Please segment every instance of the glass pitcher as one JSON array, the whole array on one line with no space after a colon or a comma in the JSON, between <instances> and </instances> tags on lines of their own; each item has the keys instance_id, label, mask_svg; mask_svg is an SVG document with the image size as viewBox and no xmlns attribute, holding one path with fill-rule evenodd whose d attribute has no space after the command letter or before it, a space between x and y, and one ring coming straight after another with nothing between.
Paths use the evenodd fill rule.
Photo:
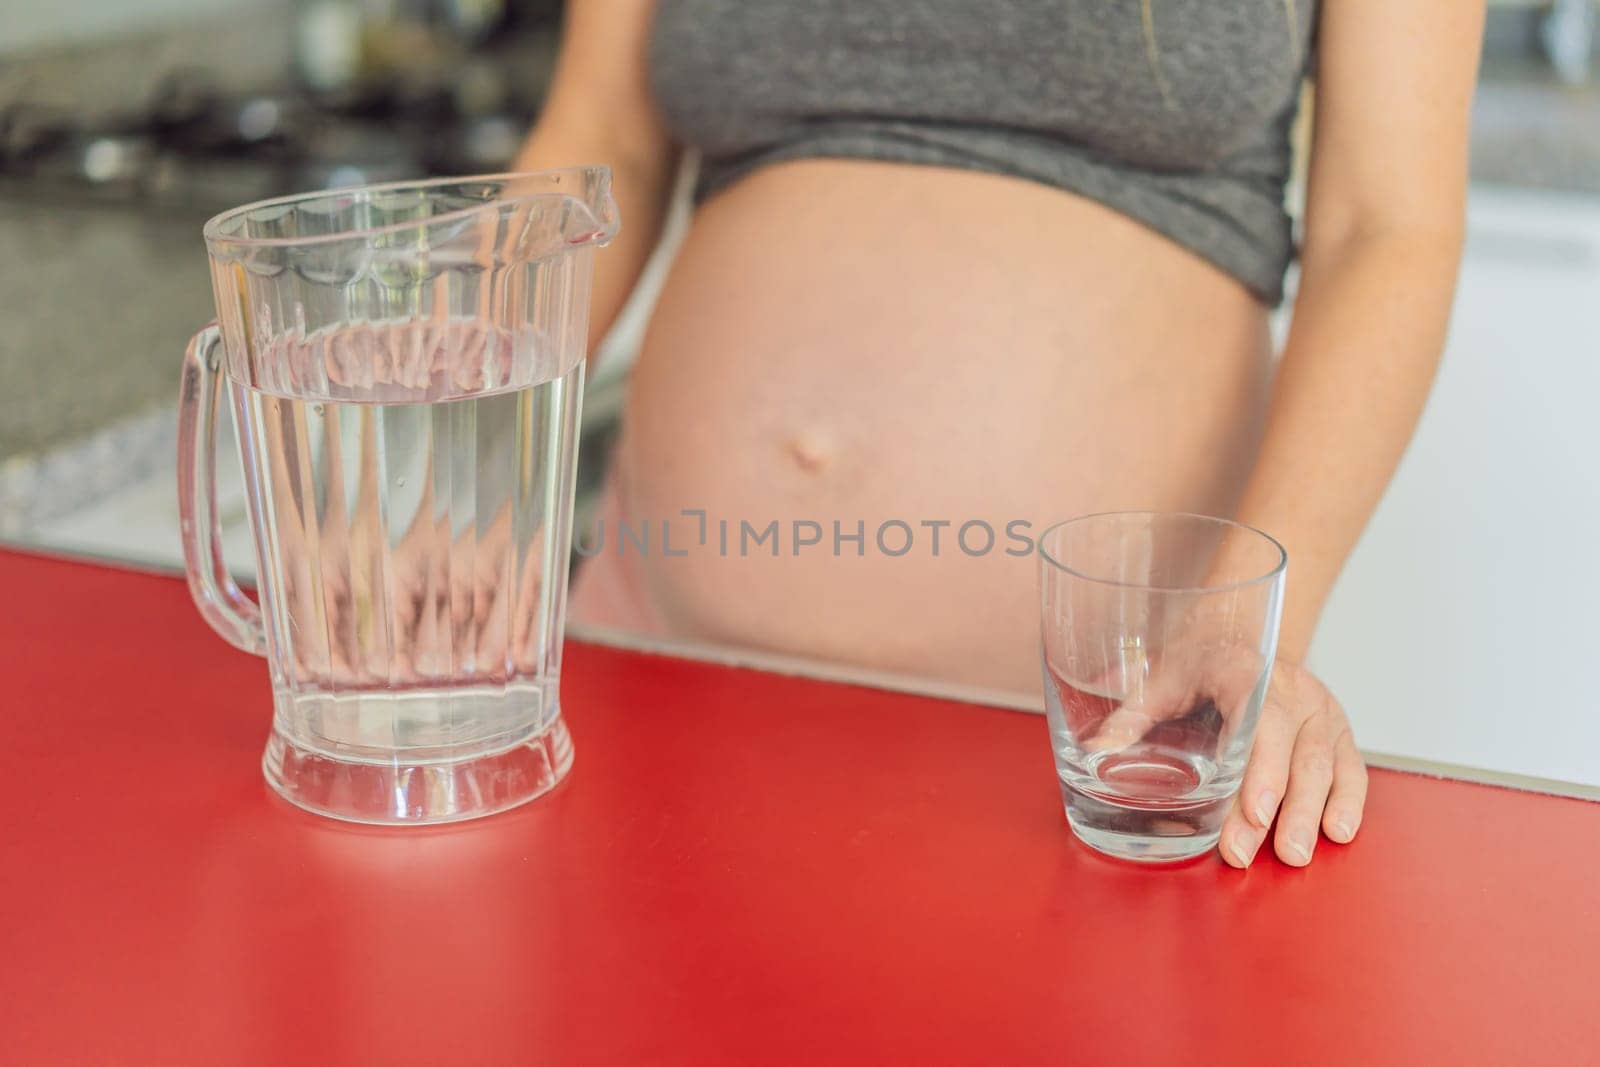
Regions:
<instances>
[{"instance_id":1,"label":"glass pitcher","mask_svg":"<svg viewBox=\"0 0 1600 1067\"><path fill-rule=\"evenodd\" d=\"M568 772L574 752L560 713L559 682L592 256L619 228L606 167L321 191L249 205L218 215L204 227L219 318L191 341L183 368L178 474L183 541L190 589L201 614L230 643L268 658L275 717L262 764L269 783L293 804L327 815L368 823L421 824L476 818L525 802L552 788ZM220 369L236 427L257 557L259 607L239 591L221 557L214 480Z\"/></svg>"}]
</instances>

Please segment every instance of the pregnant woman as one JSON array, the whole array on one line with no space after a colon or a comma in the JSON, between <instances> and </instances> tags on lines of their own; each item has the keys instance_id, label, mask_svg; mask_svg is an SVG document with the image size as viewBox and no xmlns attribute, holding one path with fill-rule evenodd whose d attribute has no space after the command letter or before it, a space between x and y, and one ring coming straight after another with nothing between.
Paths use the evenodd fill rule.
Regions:
<instances>
[{"instance_id":1,"label":"pregnant woman","mask_svg":"<svg viewBox=\"0 0 1600 1067\"><path fill-rule=\"evenodd\" d=\"M1075 514L1136 507L1230 515L1278 536L1294 560L1277 666L1242 791L1220 839L1225 859L1248 866L1277 818L1274 850L1288 864L1309 863L1320 834L1347 843L1360 824L1367 778L1341 706L1301 664L1326 595L1389 478L1421 410L1441 350L1462 240L1468 120L1483 16L1481 0L815 0L572 0L550 100L518 161L525 168L609 162L627 221L622 238L597 260L593 338L610 326L659 238L682 152L700 155L696 208L632 372L621 438L609 474L606 525L672 522L674 553L700 543L698 508L712 525L708 546L676 556L609 545L578 574L571 616L607 625L846 661L986 686L1037 691L1035 560L1000 550L968 555L951 542L963 521L1046 523ZM1297 249L1284 203L1298 103L1309 75L1317 92L1297 299L1287 346L1275 365L1266 322ZM718 519L759 531L777 519L783 551L715 551ZM896 519L916 534L904 556L878 551L873 531ZM826 531L820 547L794 553L787 532L802 519Z\"/></svg>"}]
</instances>

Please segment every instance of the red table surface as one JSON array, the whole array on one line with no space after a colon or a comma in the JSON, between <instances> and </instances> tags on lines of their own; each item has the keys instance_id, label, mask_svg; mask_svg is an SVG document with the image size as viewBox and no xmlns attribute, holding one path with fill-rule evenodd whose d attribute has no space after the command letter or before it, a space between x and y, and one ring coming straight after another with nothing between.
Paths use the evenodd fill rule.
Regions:
<instances>
[{"instance_id":1,"label":"red table surface","mask_svg":"<svg viewBox=\"0 0 1600 1067\"><path fill-rule=\"evenodd\" d=\"M1068 836L1041 717L570 643L562 692L579 753L571 779L535 805L478 823L426 831L367 830L305 815L270 794L257 767L271 708L265 667L210 634L174 580L0 552L0 1062L7 1064L749 1064L890 1063L1568 1064L1600 1062L1599 804L1374 771L1366 827L1353 847L1322 843L1312 867L1293 870L1269 858L1243 874L1212 858L1174 870L1147 870L1099 858Z\"/></svg>"}]
</instances>

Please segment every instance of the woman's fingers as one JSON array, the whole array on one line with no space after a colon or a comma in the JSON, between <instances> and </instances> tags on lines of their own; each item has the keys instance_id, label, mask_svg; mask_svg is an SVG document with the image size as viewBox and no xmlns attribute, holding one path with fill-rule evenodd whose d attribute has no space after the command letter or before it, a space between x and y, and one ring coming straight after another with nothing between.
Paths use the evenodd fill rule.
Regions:
<instances>
[{"instance_id":1,"label":"woman's fingers","mask_svg":"<svg viewBox=\"0 0 1600 1067\"><path fill-rule=\"evenodd\" d=\"M1258 826L1243 812L1243 793L1235 796L1234 804L1225 818L1219 839L1219 851L1225 861L1231 865L1242 869L1249 866L1255 857L1266 834L1266 830Z\"/></svg>"},{"instance_id":2,"label":"woman's fingers","mask_svg":"<svg viewBox=\"0 0 1600 1067\"><path fill-rule=\"evenodd\" d=\"M1239 803L1242 814L1256 829L1264 833L1271 824L1285 795L1296 738L1300 728L1299 720L1279 703L1269 700L1262 710L1252 751L1241 785Z\"/></svg>"},{"instance_id":3,"label":"woman's fingers","mask_svg":"<svg viewBox=\"0 0 1600 1067\"><path fill-rule=\"evenodd\" d=\"M1241 868L1248 866L1257 854L1284 794L1298 724L1279 704L1269 703L1263 709L1249 763L1234 804L1224 821L1219 840L1219 849L1226 862Z\"/></svg>"},{"instance_id":4,"label":"woman's fingers","mask_svg":"<svg viewBox=\"0 0 1600 1067\"><path fill-rule=\"evenodd\" d=\"M1339 735L1334 732L1336 718L1325 707L1308 718L1297 735L1290 765L1290 777L1275 836L1275 850L1280 859L1293 866L1302 866L1310 862L1319 836L1319 829L1334 780L1334 748Z\"/></svg>"},{"instance_id":5,"label":"woman's fingers","mask_svg":"<svg viewBox=\"0 0 1600 1067\"><path fill-rule=\"evenodd\" d=\"M1094 734L1083 742L1083 748L1090 753L1119 750L1139 741L1153 727L1161 710L1147 702L1140 704L1124 703L1111 712L1103 721Z\"/></svg>"},{"instance_id":6,"label":"woman's fingers","mask_svg":"<svg viewBox=\"0 0 1600 1067\"><path fill-rule=\"evenodd\" d=\"M1148 682L1141 700L1126 700L1103 719L1094 734L1083 741L1082 747L1090 753L1120 750L1141 740L1156 724L1185 714L1191 706L1191 690L1186 680L1180 683L1157 678Z\"/></svg>"},{"instance_id":7,"label":"woman's fingers","mask_svg":"<svg viewBox=\"0 0 1600 1067\"><path fill-rule=\"evenodd\" d=\"M1322 818L1322 829L1332 841L1347 843L1352 840L1361 823L1367 791L1367 769L1347 726L1341 733L1334 746L1334 779Z\"/></svg>"},{"instance_id":8,"label":"woman's fingers","mask_svg":"<svg viewBox=\"0 0 1600 1067\"><path fill-rule=\"evenodd\" d=\"M1342 709L1323 684L1302 667L1280 661L1276 666L1241 789L1223 825L1218 846L1225 861L1238 868L1250 865L1276 815L1275 852L1282 861L1295 867L1309 864L1322 831L1333 841L1349 842L1359 828L1365 804L1367 773Z\"/></svg>"}]
</instances>

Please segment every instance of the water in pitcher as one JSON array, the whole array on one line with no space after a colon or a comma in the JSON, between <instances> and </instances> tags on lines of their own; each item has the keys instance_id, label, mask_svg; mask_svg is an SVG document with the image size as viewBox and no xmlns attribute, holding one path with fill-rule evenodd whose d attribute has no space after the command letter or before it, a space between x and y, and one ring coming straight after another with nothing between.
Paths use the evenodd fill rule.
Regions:
<instances>
[{"instance_id":1,"label":"water in pitcher","mask_svg":"<svg viewBox=\"0 0 1600 1067\"><path fill-rule=\"evenodd\" d=\"M259 365L271 368L272 380L232 385L234 413L247 466L269 643L273 645L277 729L301 747L345 760L454 759L504 749L538 735L554 720L583 361L557 367L536 334L512 335L471 324L413 322L348 327L284 341Z\"/></svg>"},{"instance_id":2,"label":"water in pitcher","mask_svg":"<svg viewBox=\"0 0 1600 1067\"><path fill-rule=\"evenodd\" d=\"M1157 843L1163 838L1216 839L1237 786L1246 754L1237 752L1224 739L1224 720L1213 700L1201 696L1169 718L1154 723L1131 743L1099 749L1093 739L1122 702L1117 698L1065 679L1051 666L1046 691L1052 738L1069 815L1081 833L1147 838Z\"/></svg>"}]
</instances>

